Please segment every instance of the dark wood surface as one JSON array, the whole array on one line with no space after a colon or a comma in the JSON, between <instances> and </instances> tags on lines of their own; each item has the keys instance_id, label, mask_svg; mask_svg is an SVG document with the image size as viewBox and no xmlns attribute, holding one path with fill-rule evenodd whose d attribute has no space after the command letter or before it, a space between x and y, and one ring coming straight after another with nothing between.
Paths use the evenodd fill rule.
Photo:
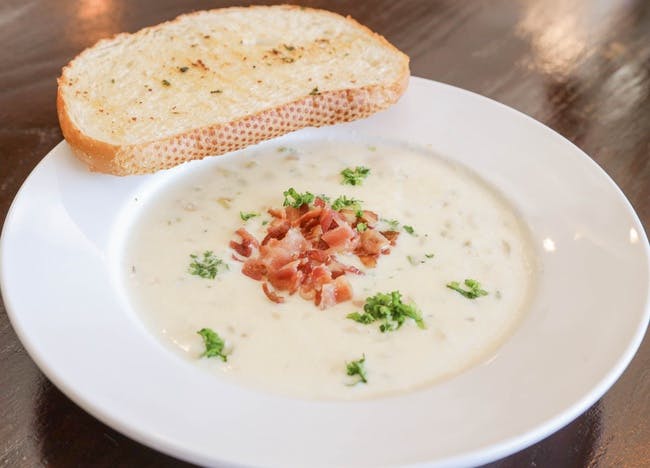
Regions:
<instances>
[{"instance_id":1,"label":"dark wood surface","mask_svg":"<svg viewBox=\"0 0 650 468\"><path fill-rule=\"evenodd\" d=\"M646 227L650 222L650 0L632 0L426 1L311 1L301 3L349 14L387 38L411 57L412 74L469 89L507 104L541 121L578 145L603 167L626 194ZM1 0L0 11L0 214L4 217L17 190L35 165L62 139L55 111L56 79L62 66L86 47L103 37L157 23L187 11L237 4L233 2L173 0ZM182 466L181 462L136 443L94 419L69 400L43 376L21 346L2 307L0 311L0 466ZM534 446L490 465L496 467L547 466L650 467L650 339L646 339L624 375L595 405L568 426Z\"/></svg>"}]
</instances>

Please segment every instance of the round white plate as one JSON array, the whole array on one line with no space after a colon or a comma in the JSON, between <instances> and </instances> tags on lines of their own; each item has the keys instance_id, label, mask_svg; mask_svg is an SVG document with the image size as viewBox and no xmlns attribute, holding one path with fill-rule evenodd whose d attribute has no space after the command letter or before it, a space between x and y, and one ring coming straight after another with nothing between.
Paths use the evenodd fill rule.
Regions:
<instances>
[{"instance_id":1,"label":"round white plate","mask_svg":"<svg viewBox=\"0 0 650 468\"><path fill-rule=\"evenodd\" d=\"M171 177L181 177L202 161L152 175L122 178L90 173L73 156L64 142L46 156L22 186L7 216L0 245L2 294L13 325L26 348L43 372L76 403L109 425L143 443L180 458L198 463L291 466L368 466L405 464L476 465L502 457L540 440L569 422L595 402L618 378L635 353L649 322L649 250L646 235L630 204L608 176L586 155L559 135L526 116L486 98L439 83L413 78L403 99L391 109L365 120L329 128L309 129L279 139L335 137L381 137L428 145L434 152L471 168L514 203L532 232L541 267L536 295L521 325L493 359L427 389L398 396L358 402L296 401L227 383L170 353L146 331L120 291L117 265L120 259L120 241L126 234L128 214L137 210L139 196Z\"/></svg>"}]
</instances>

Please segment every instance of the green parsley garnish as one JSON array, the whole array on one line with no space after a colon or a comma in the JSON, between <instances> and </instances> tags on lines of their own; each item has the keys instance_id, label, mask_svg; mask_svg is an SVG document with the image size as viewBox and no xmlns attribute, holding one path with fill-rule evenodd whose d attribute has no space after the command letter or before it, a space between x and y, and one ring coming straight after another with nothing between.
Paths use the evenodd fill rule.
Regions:
<instances>
[{"instance_id":1,"label":"green parsley garnish","mask_svg":"<svg viewBox=\"0 0 650 468\"><path fill-rule=\"evenodd\" d=\"M353 198L348 198L344 195L337 197L332 204L332 209L336 210L340 210L344 208L354 209L360 212L361 206L361 201Z\"/></svg>"},{"instance_id":2,"label":"green parsley garnish","mask_svg":"<svg viewBox=\"0 0 650 468\"><path fill-rule=\"evenodd\" d=\"M464 284L469 290L463 289L457 281L450 282L446 287L456 291L465 297L469 299L475 299L478 297L488 295L488 292L482 289L481 285L478 281L471 279L465 279Z\"/></svg>"},{"instance_id":3,"label":"green parsley garnish","mask_svg":"<svg viewBox=\"0 0 650 468\"><path fill-rule=\"evenodd\" d=\"M350 385L355 385L360 382L367 383L367 377L364 362L365 364L365 353L361 359L356 360L351 362L346 362L346 370L348 376L359 376L359 380Z\"/></svg>"},{"instance_id":4,"label":"green parsley garnish","mask_svg":"<svg viewBox=\"0 0 650 468\"><path fill-rule=\"evenodd\" d=\"M169 81L165 79L162 80L162 85L168 87L171 85Z\"/></svg>"},{"instance_id":5,"label":"green parsley garnish","mask_svg":"<svg viewBox=\"0 0 650 468\"><path fill-rule=\"evenodd\" d=\"M407 318L412 318L416 323L418 327L422 329L427 328L420 313L415 305L405 304L402 301L402 297L400 291L394 291L389 293L378 293L374 296L367 298L364 307L364 313L355 312L347 315L348 318L360 323L369 324L380 319L381 323L379 329L382 333L396 330L401 327Z\"/></svg>"},{"instance_id":6,"label":"green parsley garnish","mask_svg":"<svg viewBox=\"0 0 650 468\"><path fill-rule=\"evenodd\" d=\"M424 263L424 261L420 261L416 260L413 256L409 255L407 255L407 259L411 265L415 266L419 264L420 263Z\"/></svg>"},{"instance_id":7,"label":"green parsley garnish","mask_svg":"<svg viewBox=\"0 0 650 468\"><path fill-rule=\"evenodd\" d=\"M370 169L366 167L361 166L357 166L355 169L347 168L340 172L343 178L342 181L343 184L354 185L361 185L362 181L370 174Z\"/></svg>"},{"instance_id":8,"label":"green parsley garnish","mask_svg":"<svg viewBox=\"0 0 650 468\"><path fill-rule=\"evenodd\" d=\"M196 254L191 254L190 257L192 260L189 267L189 273L207 279L214 279L221 270L228 270L229 268L225 262L214 255L212 251L205 251L201 260Z\"/></svg>"},{"instance_id":9,"label":"green parsley garnish","mask_svg":"<svg viewBox=\"0 0 650 468\"><path fill-rule=\"evenodd\" d=\"M402 226L404 230L405 231L411 235L415 235L415 232L413 227L408 225L404 225Z\"/></svg>"},{"instance_id":10,"label":"green parsley garnish","mask_svg":"<svg viewBox=\"0 0 650 468\"><path fill-rule=\"evenodd\" d=\"M327 196L323 194L321 194L316 197L319 198L325 202L328 203L332 202L331 201L330 197Z\"/></svg>"},{"instance_id":11,"label":"green parsley garnish","mask_svg":"<svg viewBox=\"0 0 650 468\"><path fill-rule=\"evenodd\" d=\"M361 314L357 312L349 313L346 317L355 321L359 323L365 324L369 324L375 321L376 319L371 314L367 313L365 313Z\"/></svg>"},{"instance_id":12,"label":"green parsley garnish","mask_svg":"<svg viewBox=\"0 0 650 468\"><path fill-rule=\"evenodd\" d=\"M315 196L311 192L306 192L303 194L298 193L293 187L282 193L285 198L282 206L290 206L296 208L300 208L303 204L308 204L314 201Z\"/></svg>"},{"instance_id":13,"label":"green parsley garnish","mask_svg":"<svg viewBox=\"0 0 650 468\"><path fill-rule=\"evenodd\" d=\"M203 339L205 347L205 351L199 356L208 358L215 357L220 357L225 363L227 360L227 355L223 352L225 344L224 340L214 331L209 328L203 328L197 332Z\"/></svg>"},{"instance_id":14,"label":"green parsley garnish","mask_svg":"<svg viewBox=\"0 0 650 468\"><path fill-rule=\"evenodd\" d=\"M434 254L432 253L428 253L430 254L425 254L425 257L429 259L433 258L434 256Z\"/></svg>"},{"instance_id":15,"label":"green parsley garnish","mask_svg":"<svg viewBox=\"0 0 650 468\"><path fill-rule=\"evenodd\" d=\"M395 231L398 229L399 229L399 221L398 221L394 219L385 219L383 218L380 220L387 224L390 230Z\"/></svg>"},{"instance_id":16,"label":"green parsley garnish","mask_svg":"<svg viewBox=\"0 0 650 468\"><path fill-rule=\"evenodd\" d=\"M365 223L357 223L356 228L358 232L362 232L366 230L367 230L367 224Z\"/></svg>"},{"instance_id":17,"label":"green parsley garnish","mask_svg":"<svg viewBox=\"0 0 650 468\"><path fill-rule=\"evenodd\" d=\"M249 213L241 212L240 210L240 218L244 221L246 221L254 217L260 216L260 213L254 212L247 212Z\"/></svg>"},{"instance_id":18,"label":"green parsley garnish","mask_svg":"<svg viewBox=\"0 0 650 468\"><path fill-rule=\"evenodd\" d=\"M318 87L314 87L310 93L308 94L313 95L320 95L321 93L319 91Z\"/></svg>"}]
</instances>

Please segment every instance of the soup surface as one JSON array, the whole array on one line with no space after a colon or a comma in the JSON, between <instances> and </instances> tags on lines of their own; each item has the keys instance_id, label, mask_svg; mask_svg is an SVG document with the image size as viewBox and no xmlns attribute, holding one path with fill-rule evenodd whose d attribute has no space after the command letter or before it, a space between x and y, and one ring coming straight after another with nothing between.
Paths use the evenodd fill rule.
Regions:
<instances>
[{"instance_id":1,"label":"soup surface","mask_svg":"<svg viewBox=\"0 0 650 468\"><path fill-rule=\"evenodd\" d=\"M533 279L533 256L527 232L509 205L476 176L425 151L404 146L330 140L297 142L288 147L270 143L202 163L202 171L191 170L172 180L145 200L127 242L123 266L126 288L132 305L153 334L178 354L222 378L276 393L305 398L352 399L375 397L420 388L488 359L509 336L525 311ZM332 200L343 195L361 201L362 208L378 214L381 222L400 232L389 253L380 256L374 269L363 265L355 255L340 255L338 260L361 269L362 274L346 274L354 297L324 310L297 294L287 295L284 303L272 303L261 288L261 283L245 276L229 245L241 226L261 241L272 219L267 209L283 207L283 192L292 187L301 193L325 194ZM360 323L346 317L353 312L362 313L367 297L398 290L406 304L416 305L427 328L421 328L410 318L397 330L381 332L380 322ZM198 330L212 328L225 342L226 363L217 357L200 357L206 348ZM192 274L191 263L209 251L224 262L213 279ZM370 170L358 185L343 184L342 169L364 167ZM476 280L487 294L471 298L446 285L457 281L461 290L470 290L464 280ZM365 383L346 365L363 358Z\"/></svg>"}]
</instances>

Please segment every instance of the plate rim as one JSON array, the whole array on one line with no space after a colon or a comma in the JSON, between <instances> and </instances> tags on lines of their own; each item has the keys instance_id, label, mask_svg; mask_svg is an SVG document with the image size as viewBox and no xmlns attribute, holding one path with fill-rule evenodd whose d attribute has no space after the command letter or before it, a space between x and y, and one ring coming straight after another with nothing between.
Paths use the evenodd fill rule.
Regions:
<instances>
[{"instance_id":1,"label":"plate rim","mask_svg":"<svg viewBox=\"0 0 650 468\"><path fill-rule=\"evenodd\" d=\"M224 462L232 466L240 466L235 460L216 460L202 457L173 440L168 440L164 437L143 433L115 418L101 406L95 405L52 371L47 364L45 359L36 352L18 316L20 313L13 304L14 300L11 294L7 294L7 281L8 267L5 263L6 233L14 222L16 207L28 189L30 180L42 169L43 165L67 144L63 140L45 155L30 173L15 196L5 218L0 239L0 289L10 323L28 354L47 378L70 399L84 410L109 426L137 441L169 455L196 463L207 463ZM471 463L487 463L512 454L544 439L576 418L602 397L613 384L622 374L632 360L645 336L650 318L650 287L646 291L644 318L635 331L634 336L609 372L600 378L598 385L567 409L533 428L517 436L486 447L436 461L439 466L448 466ZM627 211L638 229L639 241L644 245L645 259L650 258L650 248L645 230L634 208L622 190L599 164L566 138L528 115L499 102L476 93L447 84L411 76L411 84L428 86L433 85L447 88L452 92L466 93L497 106L526 120L561 138L563 144L567 144L599 173L615 191L619 199L625 204ZM646 262L647 270L650 265Z\"/></svg>"}]
</instances>

